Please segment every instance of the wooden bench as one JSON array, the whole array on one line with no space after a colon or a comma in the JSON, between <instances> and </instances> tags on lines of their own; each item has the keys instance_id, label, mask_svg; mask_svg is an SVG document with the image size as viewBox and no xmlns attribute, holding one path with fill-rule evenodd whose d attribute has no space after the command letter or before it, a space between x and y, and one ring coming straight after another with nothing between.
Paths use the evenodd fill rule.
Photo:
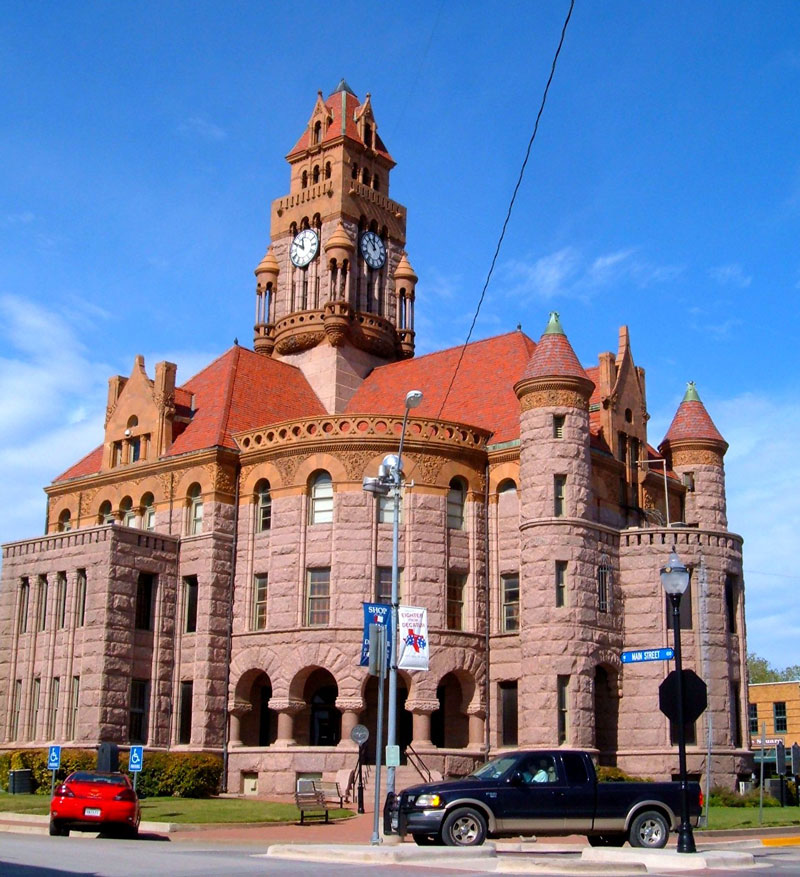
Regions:
<instances>
[{"instance_id":1,"label":"wooden bench","mask_svg":"<svg viewBox=\"0 0 800 877\"><path fill-rule=\"evenodd\" d=\"M340 789L338 782L332 781L327 781L315 780L312 787L317 791L322 793L326 802L332 805L336 802L338 809L343 809L344 796Z\"/></svg>"},{"instance_id":2,"label":"wooden bench","mask_svg":"<svg viewBox=\"0 0 800 877\"><path fill-rule=\"evenodd\" d=\"M329 823L329 810L338 808L335 804L326 800L324 794L320 791L315 790L313 787L309 790L297 790L295 793L296 805L300 812L300 824L304 824L306 814L320 817L324 814L325 822Z\"/></svg>"}]
</instances>

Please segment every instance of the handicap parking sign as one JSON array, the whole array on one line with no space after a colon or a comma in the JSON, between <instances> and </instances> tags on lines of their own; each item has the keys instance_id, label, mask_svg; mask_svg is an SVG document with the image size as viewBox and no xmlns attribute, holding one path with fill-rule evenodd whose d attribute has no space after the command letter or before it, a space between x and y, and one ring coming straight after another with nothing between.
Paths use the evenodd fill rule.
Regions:
<instances>
[{"instance_id":1,"label":"handicap parking sign","mask_svg":"<svg viewBox=\"0 0 800 877\"><path fill-rule=\"evenodd\" d=\"M48 762L47 769L54 771L60 769L61 745L53 745L49 747Z\"/></svg>"},{"instance_id":2,"label":"handicap parking sign","mask_svg":"<svg viewBox=\"0 0 800 877\"><path fill-rule=\"evenodd\" d=\"M141 772L143 765L143 746L131 746L129 756L129 761L128 768L130 772Z\"/></svg>"}]
</instances>

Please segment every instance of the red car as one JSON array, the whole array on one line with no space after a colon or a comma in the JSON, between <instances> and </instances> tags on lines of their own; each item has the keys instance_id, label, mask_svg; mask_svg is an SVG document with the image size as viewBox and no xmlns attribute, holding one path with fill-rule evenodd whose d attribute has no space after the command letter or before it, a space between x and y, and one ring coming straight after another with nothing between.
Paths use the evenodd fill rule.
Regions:
<instances>
[{"instance_id":1,"label":"red car","mask_svg":"<svg viewBox=\"0 0 800 877\"><path fill-rule=\"evenodd\" d=\"M76 771L69 775L64 782L56 786L50 807L50 836L68 836L71 830L113 832L136 838L141 817L139 799L128 776L120 773L104 773L92 771Z\"/></svg>"}]
</instances>

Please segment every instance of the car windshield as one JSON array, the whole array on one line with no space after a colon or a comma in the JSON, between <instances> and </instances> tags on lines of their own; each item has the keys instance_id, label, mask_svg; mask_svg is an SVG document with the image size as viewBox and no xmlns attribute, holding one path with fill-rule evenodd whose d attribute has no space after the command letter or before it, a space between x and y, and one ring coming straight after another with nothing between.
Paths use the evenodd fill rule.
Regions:
<instances>
[{"instance_id":1,"label":"car windshield","mask_svg":"<svg viewBox=\"0 0 800 877\"><path fill-rule=\"evenodd\" d=\"M98 774L86 772L76 772L68 778L68 782L79 782L94 783L114 785L127 785L127 779L122 775L118 775Z\"/></svg>"},{"instance_id":2,"label":"car windshield","mask_svg":"<svg viewBox=\"0 0 800 877\"><path fill-rule=\"evenodd\" d=\"M468 778L487 780L497 779L508 771L511 766L516 762L517 756L501 756L481 766L468 775Z\"/></svg>"}]
</instances>

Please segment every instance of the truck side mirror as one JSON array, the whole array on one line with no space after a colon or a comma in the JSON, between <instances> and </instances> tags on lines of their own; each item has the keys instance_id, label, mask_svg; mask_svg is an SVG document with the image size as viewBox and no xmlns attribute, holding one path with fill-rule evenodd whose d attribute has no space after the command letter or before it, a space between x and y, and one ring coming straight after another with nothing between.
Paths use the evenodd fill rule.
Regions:
<instances>
[{"instance_id":1,"label":"truck side mirror","mask_svg":"<svg viewBox=\"0 0 800 877\"><path fill-rule=\"evenodd\" d=\"M515 770L512 774L510 778L510 783L515 786L520 786L525 785L524 778L520 770Z\"/></svg>"}]
</instances>

